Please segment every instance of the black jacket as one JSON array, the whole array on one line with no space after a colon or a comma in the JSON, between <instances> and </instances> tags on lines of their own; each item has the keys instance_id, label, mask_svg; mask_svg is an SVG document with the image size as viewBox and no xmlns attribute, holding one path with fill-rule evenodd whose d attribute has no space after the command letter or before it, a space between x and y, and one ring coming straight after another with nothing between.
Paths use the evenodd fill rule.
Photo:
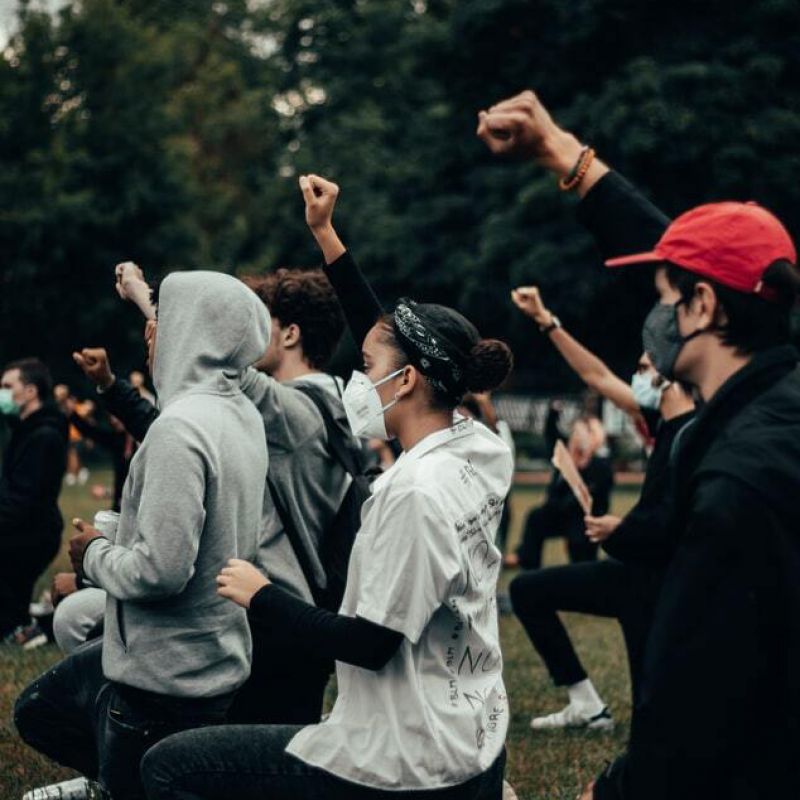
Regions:
<instances>
[{"instance_id":1,"label":"black jacket","mask_svg":"<svg viewBox=\"0 0 800 800\"><path fill-rule=\"evenodd\" d=\"M34 548L52 544L60 539L63 522L57 503L66 466L68 427L65 416L53 406L46 405L25 419L15 422L13 432L4 454L0 482L0 548L4 551L25 548Z\"/></svg>"},{"instance_id":2,"label":"black jacket","mask_svg":"<svg viewBox=\"0 0 800 800\"><path fill-rule=\"evenodd\" d=\"M126 429L137 442L142 442L150 426L159 417L159 410L149 401L141 396L136 388L126 380L116 379L110 388L103 394L107 411L121 420Z\"/></svg>"},{"instance_id":3,"label":"black jacket","mask_svg":"<svg viewBox=\"0 0 800 800\"><path fill-rule=\"evenodd\" d=\"M670 495L670 458L678 435L685 436L684 428L696 417L693 411L660 423L656 430L654 447L649 459L639 499L635 506L630 510L612 536L603 543L603 548L610 556L628 564L662 568L668 563L675 545L670 532L669 520L672 505Z\"/></svg>"},{"instance_id":4,"label":"black jacket","mask_svg":"<svg viewBox=\"0 0 800 800\"><path fill-rule=\"evenodd\" d=\"M800 486L800 372L796 350L788 346L762 352L724 384L689 428L676 456L673 531L676 549L665 575L645 656L641 700L635 709L628 755L598 785L597 800L613 797L654 800L782 798L796 796L800 747L800 505L795 494Z\"/></svg>"}]
</instances>

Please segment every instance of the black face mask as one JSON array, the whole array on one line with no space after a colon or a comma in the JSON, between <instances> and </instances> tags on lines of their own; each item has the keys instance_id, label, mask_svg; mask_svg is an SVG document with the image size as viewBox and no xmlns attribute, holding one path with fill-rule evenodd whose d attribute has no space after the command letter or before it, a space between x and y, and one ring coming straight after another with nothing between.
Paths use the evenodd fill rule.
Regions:
<instances>
[{"instance_id":1,"label":"black face mask","mask_svg":"<svg viewBox=\"0 0 800 800\"><path fill-rule=\"evenodd\" d=\"M700 335L719 329L715 328L698 330L684 337L680 333L677 317L677 307L686 301L680 300L673 304L656 303L644 322L642 333L643 349L649 356L657 372L667 380L671 381L675 380L674 368L681 350L685 344Z\"/></svg>"}]
</instances>

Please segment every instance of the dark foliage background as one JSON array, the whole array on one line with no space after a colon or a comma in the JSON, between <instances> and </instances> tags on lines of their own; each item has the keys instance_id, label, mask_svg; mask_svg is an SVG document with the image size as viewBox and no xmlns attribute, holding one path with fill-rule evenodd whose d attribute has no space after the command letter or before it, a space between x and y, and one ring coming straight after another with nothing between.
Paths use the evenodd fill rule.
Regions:
<instances>
[{"instance_id":1,"label":"dark foliage background","mask_svg":"<svg viewBox=\"0 0 800 800\"><path fill-rule=\"evenodd\" d=\"M388 303L401 294L453 304L474 319L484 333L510 340L519 360L513 388L545 392L578 387L544 341L511 307L507 291L514 284L536 282L567 326L627 375L639 350L638 326L647 308L621 277L606 275L573 216L573 206L534 165L502 165L491 160L474 136L477 109L526 87L535 88L560 121L594 144L604 158L644 187L669 214L714 198L756 199L778 213L798 237L800 106L800 4L792 0L643 3L636 0L275 0L268 2L189 0L86 0L68 3L54 18L21 3L17 32L0 60L0 361L34 353L50 362L59 378L78 382L68 354L75 347L105 343L122 369L141 363L140 322L113 294L112 266L122 259L136 259L153 277L170 269L206 267L244 273L318 261L305 226L296 176L307 170L330 176L343 187L336 218L355 254Z\"/></svg>"}]
</instances>

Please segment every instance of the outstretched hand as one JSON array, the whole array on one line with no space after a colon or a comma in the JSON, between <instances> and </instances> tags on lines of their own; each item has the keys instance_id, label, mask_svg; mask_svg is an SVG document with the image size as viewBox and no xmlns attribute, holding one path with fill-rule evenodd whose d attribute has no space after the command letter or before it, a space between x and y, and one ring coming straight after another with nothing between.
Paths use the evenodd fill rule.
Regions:
<instances>
[{"instance_id":1,"label":"outstretched hand","mask_svg":"<svg viewBox=\"0 0 800 800\"><path fill-rule=\"evenodd\" d=\"M552 324L553 315L545 306L542 300L540 292L538 288L534 286L520 287L512 291L511 296L514 303L521 311L531 318L541 327L546 327Z\"/></svg>"},{"instance_id":2,"label":"outstretched hand","mask_svg":"<svg viewBox=\"0 0 800 800\"><path fill-rule=\"evenodd\" d=\"M221 570L216 579L218 586L218 595L231 600L244 608L249 608L253 597L259 590L270 583L269 579L251 563L240 559L229 559L227 566Z\"/></svg>"},{"instance_id":3,"label":"outstretched hand","mask_svg":"<svg viewBox=\"0 0 800 800\"><path fill-rule=\"evenodd\" d=\"M89 379L93 383L101 389L106 390L114 383L115 377L111 370L107 352L104 348L84 348L83 350L73 353L73 359Z\"/></svg>"}]
</instances>

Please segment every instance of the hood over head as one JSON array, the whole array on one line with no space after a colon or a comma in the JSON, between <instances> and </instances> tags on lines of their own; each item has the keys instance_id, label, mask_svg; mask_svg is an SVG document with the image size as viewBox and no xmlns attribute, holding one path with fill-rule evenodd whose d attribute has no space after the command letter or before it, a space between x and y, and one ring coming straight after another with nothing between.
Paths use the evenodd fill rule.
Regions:
<instances>
[{"instance_id":1,"label":"hood over head","mask_svg":"<svg viewBox=\"0 0 800 800\"><path fill-rule=\"evenodd\" d=\"M199 389L225 391L238 384L241 373L264 355L270 336L270 317L264 305L256 295L240 281L227 274L208 271L171 273L160 286L153 377L161 409L179 395Z\"/></svg>"}]
</instances>

